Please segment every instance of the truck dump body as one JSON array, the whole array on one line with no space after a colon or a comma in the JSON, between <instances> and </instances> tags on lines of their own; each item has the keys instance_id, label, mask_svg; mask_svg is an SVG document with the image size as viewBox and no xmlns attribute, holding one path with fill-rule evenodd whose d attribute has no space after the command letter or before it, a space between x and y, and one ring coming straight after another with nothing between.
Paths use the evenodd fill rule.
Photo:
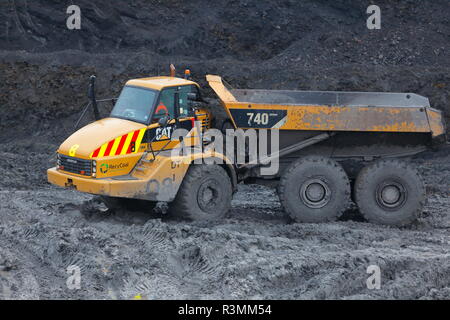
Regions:
<instances>
[{"instance_id":1,"label":"truck dump body","mask_svg":"<svg viewBox=\"0 0 450 320\"><path fill-rule=\"evenodd\" d=\"M227 89L219 76L208 75L207 80L222 102L234 125L239 128L277 128L283 130L351 131L368 132L399 132L430 133L434 138L445 133L441 112L430 107L428 99L422 96L411 93L348 92L318 91L264 90L238 89Z\"/></svg>"},{"instance_id":2,"label":"truck dump body","mask_svg":"<svg viewBox=\"0 0 450 320\"><path fill-rule=\"evenodd\" d=\"M304 91L282 90L236 89L229 90L238 101L244 101L253 103L268 104L299 105L315 105L338 106L376 106L381 107L385 106L400 107L429 107L429 102L427 98L416 94L367 92L346 92L324 91Z\"/></svg>"}]
</instances>

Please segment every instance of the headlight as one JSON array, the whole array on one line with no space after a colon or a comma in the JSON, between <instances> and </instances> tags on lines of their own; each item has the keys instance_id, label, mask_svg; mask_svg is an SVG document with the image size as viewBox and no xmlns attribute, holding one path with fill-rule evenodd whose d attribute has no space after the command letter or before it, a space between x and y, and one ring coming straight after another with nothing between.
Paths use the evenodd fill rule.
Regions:
<instances>
[{"instance_id":1,"label":"headlight","mask_svg":"<svg viewBox=\"0 0 450 320\"><path fill-rule=\"evenodd\" d=\"M96 165L97 165L95 160L93 160L92 163L92 172L95 173L96 173Z\"/></svg>"},{"instance_id":2,"label":"headlight","mask_svg":"<svg viewBox=\"0 0 450 320\"><path fill-rule=\"evenodd\" d=\"M57 166L59 167L61 164L60 156L61 155L57 154Z\"/></svg>"}]
</instances>

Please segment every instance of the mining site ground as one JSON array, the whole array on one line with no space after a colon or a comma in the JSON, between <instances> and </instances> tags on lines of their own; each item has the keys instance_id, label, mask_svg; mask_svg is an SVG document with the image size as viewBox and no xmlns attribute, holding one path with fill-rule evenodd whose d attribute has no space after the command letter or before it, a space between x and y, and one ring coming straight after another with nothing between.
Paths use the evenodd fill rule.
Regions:
<instances>
[{"instance_id":1,"label":"mining site ground","mask_svg":"<svg viewBox=\"0 0 450 320\"><path fill-rule=\"evenodd\" d=\"M101 299L133 299L136 295L146 299L303 299L448 299L450 295L450 231L448 180L450 173L450 157L448 150L429 159L416 161L429 185L439 186L428 190L428 200L422 216L415 225L403 228L395 228L371 224L363 221L355 209L348 210L339 222L315 224L290 223L283 214L274 190L261 186L241 185L233 200L233 205L229 218L217 223L185 222L163 217L153 217L147 212L110 212L92 196L48 186L4 189L0 193L0 272L2 288L2 299L17 298L48 299L62 298ZM382 273L381 290L369 290L366 285L368 265L379 265ZM82 278L81 290L69 290L66 283L68 278L67 267L72 265L80 266ZM9 154L2 149L2 156Z\"/></svg>"},{"instance_id":2,"label":"mining site ground","mask_svg":"<svg viewBox=\"0 0 450 320\"><path fill-rule=\"evenodd\" d=\"M428 97L432 106L443 111L449 129L450 46L449 1L379 1L383 19L381 30L367 30L366 23L368 1L214 1L142 1L77 1L82 11L82 30L70 31L65 27L66 9L70 1L16 1L4 1L0 7L0 154L2 169L0 180L0 299L132 299L137 296L148 299L450 299L450 145L411 158L426 182L427 201L420 219L411 226L400 228L370 224L362 218L353 204L338 222L315 224L289 222L282 211L275 190L257 185L239 185L228 219L215 223L189 222L139 211L110 211L94 196L54 187L46 182L46 169L55 165L55 152L62 141L75 130L74 125L86 101L87 78L92 74L97 74L98 98L116 96L127 79L167 73L168 63L174 63L180 71L188 66L214 108L220 105L205 84L205 73L219 74L237 88L412 92ZM369 265L379 265L381 272L381 288L370 290L366 284ZM67 267L78 265L81 271L80 289L69 290Z\"/></svg>"}]
</instances>

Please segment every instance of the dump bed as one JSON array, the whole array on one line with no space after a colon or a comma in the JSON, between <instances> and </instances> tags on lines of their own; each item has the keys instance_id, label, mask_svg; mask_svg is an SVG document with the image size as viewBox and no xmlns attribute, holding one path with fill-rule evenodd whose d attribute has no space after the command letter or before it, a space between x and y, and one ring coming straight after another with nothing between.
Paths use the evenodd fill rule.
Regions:
<instances>
[{"instance_id":1,"label":"dump bed","mask_svg":"<svg viewBox=\"0 0 450 320\"><path fill-rule=\"evenodd\" d=\"M425 97L412 93L349 92L318 91L276 90L242 89L233 89L225 87L220 76L207 75L207 80L222 102L227 113L237 128L278 128L282 130L313 130L324 131L401 132L430 133L434 138L445 133L441 112L430 107L429 100Z\"/></svg>"}]
</instances>

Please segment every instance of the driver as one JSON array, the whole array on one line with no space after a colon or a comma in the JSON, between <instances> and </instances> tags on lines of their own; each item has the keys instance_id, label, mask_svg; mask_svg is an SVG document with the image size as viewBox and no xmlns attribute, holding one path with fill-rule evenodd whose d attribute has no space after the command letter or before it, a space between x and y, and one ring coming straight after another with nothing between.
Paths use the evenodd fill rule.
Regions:
<instances>
[{"instance_id":1,"label":"driver","mask_svg":"<svg viewBox=\"0 0 450 320\"><path fill-rule=\"evenodd\" d=\"M169 113L167 108L161 101L160 103L157 107L155 111L154 117L158 119L163 117L164 116L169 116Z\"/></svg>"}]
</instances>

